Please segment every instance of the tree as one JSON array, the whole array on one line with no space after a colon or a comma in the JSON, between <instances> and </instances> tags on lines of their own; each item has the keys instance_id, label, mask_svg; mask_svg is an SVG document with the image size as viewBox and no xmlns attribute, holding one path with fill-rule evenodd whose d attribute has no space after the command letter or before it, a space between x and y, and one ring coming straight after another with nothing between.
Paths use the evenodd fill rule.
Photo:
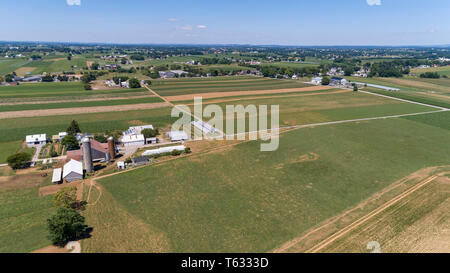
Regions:
<instances>
[{"instance_id":1,"label":"tree","mask_svg":"<svg viewBox=\"0 0 450 273\"><path fill-rule=\"evenodd\" d=\"M141 131L141 134L143 134L145 138L152 138L157 136L158 134L159 136L159 130L157 129L145 129Z\"/></svg>"},{"instance_id":2,"label":"tree","mask_svg":"<svg viewBox=\"0 0 450 273\"><path fill-rule=\"evenodd\" d=\"M23 152L19 153L17 153L12 155L7 158L7 162L9 166L13 169L17 169L24 168L28 163L31 159L31 155L27 153Z\"/></svg>"},{"instance_id":3,"label":"tree","mask_svg":"<svg viewBox=\"0 0 450 273\"><path fill-rule=\"evenodd\" d=\"M129 80L129 87L132 88L139 88L141 87L140 83L138 79L133 78Z\"/></svg>"},{"instance_id":4,"label":"tree","mask_svg":"<svg viewBox=\"0 0 450 273\"><path fill-rule=\"evenodd\" d=\"M77 121L73 120L67 129L67 133L70 135L74 135L81 132L80 127L79 129L79 125Z\"/></svg>"},{"instance_id":5,"label":"tree","mask_svg":"<svg viewBox=\"0 0 450 273\"><path fill-rule=\"evenodd\" d=\"M49 75L44 76L42 78L42 82L53 82L54 80L53 76Z\"/></svg>"},{"instance_id":6,"label":"tree","mask_svg":"<svg viewBox=\"0 0 450 273\"><path fill-rule=\"evenodd\" d=\"M47 228L49 233L48 237L54 245L63 245L67 242L80 239L84 237L88 234L88 228L85 222L85 218L79 214L76 210L72 209L64 208L59 208L56 214L47 219Z\"/></svg>"},{"instance_id":7,"label":"tree","mask_svg":"<svg viewBox=\"0 0 450 273\"><path fill-rule=\"evenodd\" d=\"M91 69L94 70L98 70L100 65L98 63L94 63L91 65Z\"/></svg>"},{"instance_id":8,"label":"tree","mask_svg":"<svg viewBox=\"0 0 450 273\"><path fill-rule=\"evenodd\" d=\"M330 78L328 77L323 77L322 80L322 85L329 85L330 83Z\"/></svg>"},{"instance_id":9,"label":"tree","mask_svg":"<svg viewBox=\"0 0 450 273\"><path fill-rule=\"evenodd\" d=\"M70 61L72 60L72 55L70 54L67 56L67 60Z\"/></svg>"},{"instance_id":10,"label":"tree","mask_svg":"<svg viewBox=\"0 0 450 273\"><path fill-rule=\"evenodd\" d=\"M84 85L84 89L87 91L92 90L92 88L90 84L86 83Z\"/></svg>"},{"instance_id":11,"label":"tree","mask_svg":"<svg viewBox=\"0 0 450 273\"><path fill-rule=\"evenodd\" d=\"M12 74L8 74L6 75L5 76L5 82L10 83L13 81L14 77Z\"/></svg>"},{"instance_id":12,"label":"tree","mask_svg":"<svg viewBox=\"0 0 450 273\"><path fill-rule=\"evenodd\" d=\"M61 140L62 145L66 146L67 148L67 150L78 150L80 148L77 140L75 136L70 134L69 134Z\"/></svg>"},{"instance_id":13,"label":"tree","mask_svg":"<svg viewBox=\"0 0 450 273\"><path fill-rule=\"evenodd\" d=\"M355 84L353 87L353 91L356 92L358 91L358 86Z\"/></svg>"},{"instance_id":14,"label":"tree","mask_svg":"<svg viewBox=\"0 0 450 273\"><path fill-rule=\"evenodd\" d=\"M108 142L107 141L107 137L101 134L98 134L94 136L94 139L99 142L104 143Z\"/></svg>"},{"instance_id":15,"label":"tree","mask_svg":"<svg viewBox=\"0 0 450 273\"><path fill-rule=\"evenodd\" d=\"M75 208L77 202L76 197L76 192L77 190L75 186L71 186L73 187L67 187L63 188L56 193L53 198L53 202L54 206L58 207L69 208Z\"/></svg>"}]
</instances>

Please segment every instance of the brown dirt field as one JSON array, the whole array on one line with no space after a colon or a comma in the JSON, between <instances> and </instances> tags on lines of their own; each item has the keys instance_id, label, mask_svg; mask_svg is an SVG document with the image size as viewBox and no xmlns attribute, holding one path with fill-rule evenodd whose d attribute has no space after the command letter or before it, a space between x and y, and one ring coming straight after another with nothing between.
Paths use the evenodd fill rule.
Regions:
<instances>
[{"instance_id":1,"label":"brown dirt field","mask_svg":"<svg viewBox=\"0 0 450 273\"><path fill-rule=\"evenodd\" d=\"M80 186L83 182L83 180L78 180L80 181L76 181L69 183L65 183L57 185L52 185L39 188L39 196L45 196L55 194L61 189L67 187L73 187L73 186L77 187L77 198L78 196L78 192L81 186Z\"/></svg>"},{"instance_id":2,"label":"brown dirt field","mask_svg":"<svg viewBox=\"0 0 450 273\"><path fill-rule=\"evenodd\" d=\"M40 253L70 253L68 252L70 251L65 248L63 248L55 246L51 245L53 246L48 246L41 249L30 252L31 253L35 253L33 254Z\"/></svg>"},{"instance_id":3,"label":"brown dirt field","mask_svg":"<svg viewBox=\"0 0 450 273\"><path fill-rule=\"evenodd\" d=\"M292 88L285 89L267 90L244 91L222 92L215 92L207 93L193 94L173 96L168 96L164 98L170 101L182 101L191 100L195 97L201 97L205 99L212 98L216 98L236 96L242 96L260 94L273 94L290 93L299 92L312 91L316 91L332 89L328 86L310 86L312 87Z\"/></svg>"},{"instance_id":4,"label":"brown dirt field","mask_svg":"<svg viewBox=\"0 0 450 273\"><path fill-rule=\"evenodd\" d=\"M395 182L391 185L383 190L377 193L360 203L356 206L340 214L325 221L306 232L301 236L289 241L272 251L277 253L288 252L312 252L319 251L322 247L335 240L336 236L340 237L342 232L346 232L351 229L361 221L365 221L366 217L372 217L376 210L385 205L392 205L392 202L400 198L400 200L415 190L417 186L421 187L434 180L436 177L431 175L437 171L440 167L430 167L415 172L410 175Z\"/></svg>"},{"instance_id":5,"label":"brown dirt field","mask_svg":"<svg viewBox=\"0 0 450 273\"><path fill-rule=\"evenodd\" d=\"M171 105L164 102L160 103L146 103L142 104L122 105L110 106L90 107L68 108L58 109L36 110L18 111L4 112L0 112L0 119L14 118L29 117L44 116L67 115L93 113L114 112L150 109L167 107Z\"/></svg>"},{"instance_id":6,"label":"brown dirt field","mask_svg":"<svg viewBox=\"0 0 450 273\"><path fill-rule=\"evenodd\" d=\"M114 97L110 98L98 98L84 99L64 100L58 100L38 101L19 102L1 103L0 102L0 106L14 105L37 104L55 103L76 102L80 102L101 101L108 101L117 100L130 99L130 97ZM155 97L151 95L144 95L140 96L134 96L131 98L135 99L153 97Z\"/></svg>"},{"instance_id":7,"label":"brown dirt field","mask_svg":"<svg viewBox=\"0 0 450 273\"><path fill-rule=\"evenodd\" d=\"M14 71L17 75L22 76L26 75L27 72L31 72L35 70L37 68L33 67L21 67Z\"/></svg>"},{"instance_id":8,"label":"brown dirt field","mask_svg":"<svg viewBox=\"0 0 450 273\"><path fill-rule=\"evenodd\" d=\"M10 176L1 176L0 179L0 189L20 189L36 187L42 184L46 178L42 176L42 173L29 173L31 174L26 174Z\"/></svg>"}]
</instances>

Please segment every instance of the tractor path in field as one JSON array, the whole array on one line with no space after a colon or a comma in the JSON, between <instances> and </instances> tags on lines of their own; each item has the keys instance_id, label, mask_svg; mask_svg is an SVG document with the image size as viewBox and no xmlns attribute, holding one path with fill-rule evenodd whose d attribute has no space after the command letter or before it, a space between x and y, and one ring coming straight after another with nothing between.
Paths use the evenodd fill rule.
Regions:
<instances>
[{"instance_id":1,"label":"tractor path in field","mask_svg":"<svg viewBox=\"0 0 450 273\"><path fill-rule=\"evenodd\" d=\"M165 102L161 103L151 103L133 104L125 105L103 106L84 107L72 108L49 109L41 110L28 110L22 111L0 112L0 119L17 118L29 117L44 116L66 115L81 114L92 113L115 112L150 109L161 108L170 106L170 104Z\"/></svg>"},{"instance_id":2,"label":"tractor path in field","mask_svg":"<svg viewBox=\"0 0 450 273\"><path fill-rule=\"evenodd\" d=\"M390 99L406 102L419 105L424 106L430 107L446 111L450 110L450 109L443 107L427 104L413 101L399 98L388 96L371 92L367 91L360 90L359 92L372 95Z\"/></svg>"},{"instance_id":3,"label":"tractor path in field","mask_svg":"<svg viewBox=\"0 0 450 273\"><path fill-rule=\"evenodd\" d=\"M376 209L370 213L361 218L344 228L334 234L315 246L306 251L308 253L316 253L320 251L338 239L344 236L369 220L400 201L401 200L413 193L424 186L430 183L439 176L438 175L434 175L405 191Z\"/></svg>"}]
</instances>

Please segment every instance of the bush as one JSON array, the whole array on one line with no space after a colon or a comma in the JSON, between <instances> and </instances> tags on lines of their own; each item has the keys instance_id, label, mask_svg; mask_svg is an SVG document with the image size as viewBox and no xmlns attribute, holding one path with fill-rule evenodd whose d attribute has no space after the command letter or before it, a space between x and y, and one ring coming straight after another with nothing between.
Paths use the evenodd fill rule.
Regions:
<instances>
[{"instance_id":1,"label":"bush","mask_svg":"<svg viewBox=\"0 0 450 273\"><path fill-rule=\"evenodd\" d=\"M75 208L77 202L76 197L76 192L77 190L75 186L71 186L73 187L67 187L63 188L56 193L53 198L53 202L54 206L58 207L67 208Z\"/></svg>"},{"instance_id":2,"label":"bush","mask_svg":"<svg viewBox=\"0 0 450 273\"><path fill-rule=\"evenodd\" d=\"M428 78L439 79L440 77L440 75L436 72L426 72L419 75L421 76L419 77L424 78Z\"/></svg>"},{"instance_id":3,"label":"bush","mask_svg":"<svg viewBox=\"0 0 450 273\"><path fill-rule=\"evenodd\" d=\"M173 150L171 153L172 156L178 156L182 154L182 151L177 150Z\"/></svg>"},{"instance_id":4,"label":"bush","mask_svg":"<svg viewBox=\"0 0 450 273\"><path fill-rule=\"evenodd\" d=\"M9 166L13 169L18 169L26 167L28 163L31 159L31 155L27 153L23 152L19 153L17 153L12 155L7 158L7 162Z\"/></svg>"},{"instance_id":5,"label":"bush","mask_svg":"<svg viewBox=\"0 0 450 273\"><path fill-rule=\"evenodd\" d=\"M84 83L84 89L88 91L88 90L92 90L92 89L91 85L86 83L85 85Z\"/></svg>"},{"instance_id":6,"label":"bush","mask_svg":"<svg viewBox=\"0 0 450 273\"><path fill-rule=\"evenodd\" d=\"M107 141L107 137L103 135L99 134L98 134L94 136L94 140L95 140L101 143L106 143Z\"/></svg>"},{"instance_id":7,"label":"bush","mask_svg":"<svg viewBox=\"0 0 450 273\"><path fill-rule=\"evenodd\" d=\"M141 86L141 85L138 79L132 78L134 79L130 79L129 82L129 87L132 88L140 88Z\"/></svg>"},{"instance_id":8,"label":"bush","mask_svg":"<svg viewBox=\"0 0 450 273\"><path fill-rule=\"evenodd\" d=\"M190 154L191 153L191 149L192 148L189 147L185 148L185 152L186 154Z\"/></svg>"},{"instance_id":9,"label":"bush","mask_svg":"<svg viewBox=\"0 0 450 273\"><path fill-rule=\"evenodd\" d=\"M330 83L330 78L328 77L323 77L322 81L322 85L329 85Z\"/></svg>"},{"instance_id":10,"label":"bush","mask_svg":"<svg viewBox=\"0 0 450 273\"><path fill-rule=\"evenodd\" d=\"M47 228L49 233L48 237L54 245L63 245L68 242L80 239L84 237L88 234L88 230L85 224L85 218L79 214L76 210L72 209L65 208L61 208L57 210L57 214L50 217L47 221Z\"/></svg>"}]
</instances>

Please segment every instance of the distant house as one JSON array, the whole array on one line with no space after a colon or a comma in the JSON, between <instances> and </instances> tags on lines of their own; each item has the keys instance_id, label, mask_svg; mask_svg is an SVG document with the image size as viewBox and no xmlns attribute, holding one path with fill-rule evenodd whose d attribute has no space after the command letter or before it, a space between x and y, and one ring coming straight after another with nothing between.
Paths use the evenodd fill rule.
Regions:
<instances>
[{"instance_id":1,"label":"distant house","mask_svg":"<svg viewBox=\"0 0 450 273\"><path fill-rule=\"evenodd\" d=\"M169 78L173 78L175 77L175 73L174 73L170 71L160 71L159 74L160 78L164 79Z\"/></svg>"},{"instance_id":2,"label":"distant house","mask_svg":"<svg viewBox=\"0 0 450 273\"><path fill-rule=\"evenodd\" d=\"M65 132L61 132L57 135L53 135L52 138L53 142L61 142L63 138L67 136L67 133Z\"/></svg>"},{"instance_id":3,"label":"distant house","mask_svg":"<svg viewBox=\"0 0 450 273\"><path fill-rule=\"evenodd\" d=\"M343 85L347 85L348 83L348 81L343 78L339 77L332 77L330 80L330 85L335 86Z\"/></svg>"},{"instance_id":4,"label":"distant house","mask_svg":"<svg viewBox=\"0 0 450 273\"><path fill-rule=\"evenodd\" d=\"M59 184L61 182L62 178L62 168L58 168L53 170L52 183L57 184Z\"/></svg>"},{"instance_id":5,"label":"distant house","mask_svg":"<svg viewBox=\"0 0 450 273\"><path fill-rule=\"evenodd\" d=\"M187 132L181 131L172 131L170 132L169 132L165 135L173 142L177 141L181 141L188 140L189 139L186 133Z\"/></svg>"},{"instance_id":6,"label":"distant house","mask_svg":"<svg viewBox=\"0 0 450 273\"><path fill-rule=\"evenodd\" d=\"M64 166L63 175L63 179L64 179L68 182L70 182L83 179L83 166L82 162L71 159L68 163L67 162Z\"/></svg>"},{"instance_id":7,"label":"distant house","mask_svg":"<svg viewBox=\"0 0 450 273\"><path fill-rule=\"evenodd\" d=\"M45 134L41 134L37 135L30 135L26 136L26 143L28 147L33 147L46 144L47 142L47 135Z\"/></svg>"},{"instance_id":8,"label":"distant house","mask_svg":"<svg viewBox=\"0 0 450 273\"><path fill-rule=\"evenodd\" d=\"M312 84L318 85L322 84L322 77L313 77L311 81Z\"/></svg>"},{"instance_id":9,"label":"distant house","mask_svg":"<svg viewBox=\"0 0 450 273\"><path fill-rule=\"evenodd\" d=\"M133 162L135 166L144 165L149 163L149 159L148 158L144 156L139 156L141 157L137 157L133 158Z\"/></svg>"},{"instance_id":10,"label":"distant house","mask_svg":"<svg viewBox=\"0 0 450 273\"><path fill-rule=\"evenodd\" d=\"M120 141L124 147L133 146L141 146L145 145L145 138L143 134L133 134L131 135L124 135Z\"/></svg>"}]
</instances>

